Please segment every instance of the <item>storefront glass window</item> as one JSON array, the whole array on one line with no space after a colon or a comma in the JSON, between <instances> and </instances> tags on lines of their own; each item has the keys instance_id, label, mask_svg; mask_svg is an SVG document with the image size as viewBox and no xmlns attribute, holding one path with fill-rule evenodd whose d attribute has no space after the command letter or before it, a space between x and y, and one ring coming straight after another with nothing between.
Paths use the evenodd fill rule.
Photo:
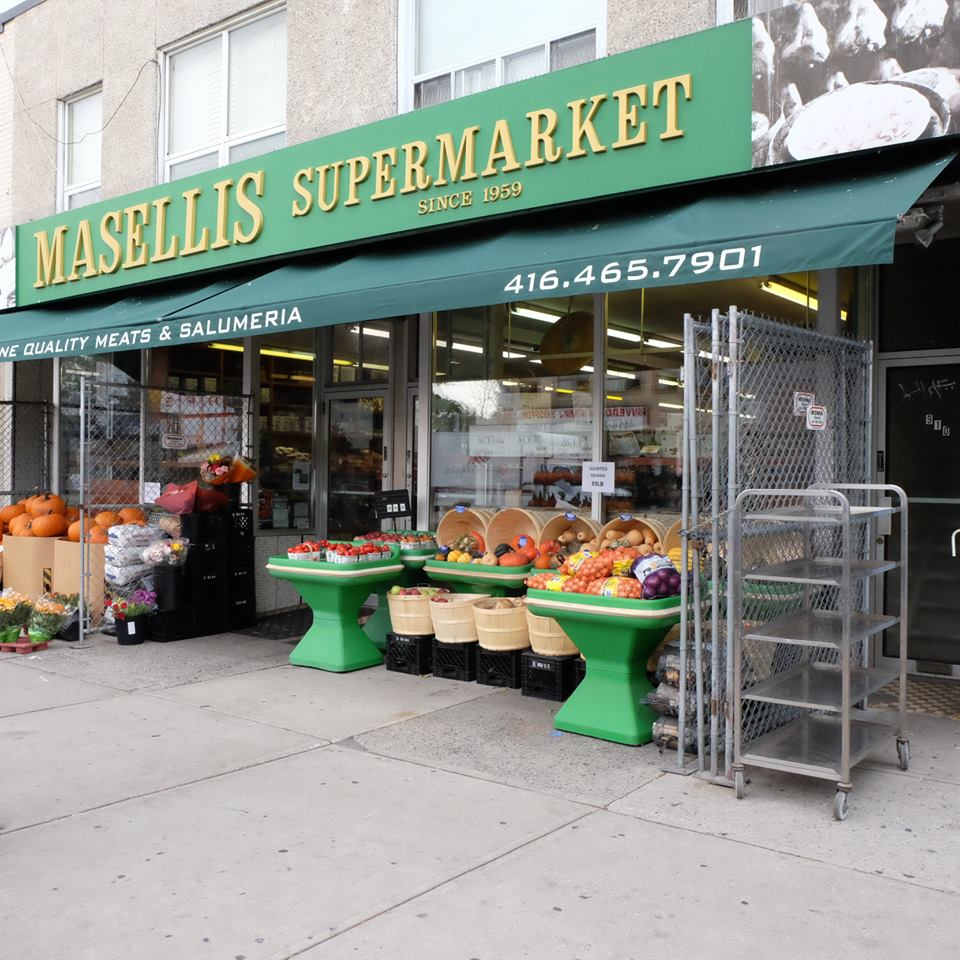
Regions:
<instances>
[{"instance_id":1,"label":"storefront glass window","mask_svg":"<svg viewBox=\"0 0 960 960\"><path fill-rule=\"evenodd\" d=\"M241 340L153 349L148 355L151 385L193 393L237 395L243 393L243 356L244 346Z\"/></svg>"},{"instance_id":2,"label":"storefront glass window","mask_svg":"<svg viewBox=\"0 0 960 960\"><path fill-rule=\"evenodd\" d=\"M261 529L310 529L313 525L313 490L315 355L313 331L285 334L282 338L261 338L255 341L260 370L259 399L259 524Z\"/></svg>"},{"instance_id":3,"label":"storefront glass window","mask_svg":"<svg viewBox=\"0 0 960 960\"><path fill-rule=\"evenodd\" d=\"M328 371L328 384L370 383L383 382L389 380L391 347L394 325L392 321L385 320L355 324L341 324L332 328L332 361Z\"/></svg>"},{"instance_id":4,"label":"storefront glass window","mask_svg":"<svg viewBox=\"0 0 960 960\"><path fill-rule=\"evenodd\" d=\"M442 312L436 316L434 340L434 375L432 417L432 523L457 502L494 509L505 506L587 509L591 499L581 493L581 462L591 458L593 367L593 332L592 297L579 297Z\"/></svg>"}]
</instances>

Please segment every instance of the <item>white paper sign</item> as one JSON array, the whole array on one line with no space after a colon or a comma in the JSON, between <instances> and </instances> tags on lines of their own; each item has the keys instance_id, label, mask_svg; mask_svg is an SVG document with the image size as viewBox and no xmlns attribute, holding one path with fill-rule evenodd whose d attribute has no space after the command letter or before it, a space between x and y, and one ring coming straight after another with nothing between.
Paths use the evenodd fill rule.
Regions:
<instances>
[{"instance_id":1,"label":"white paper sign","mask_svg":"<svg viewBox=\"0 0 960 960\"><path fill-rule=\"evenodd\" d=\"M168 433L161 436L161 445L162 449L179 450L185 449L187 445L185 437L181 434Z\"/></svg>"},{"instance_id":2,"label":"white paper sign","mask_svg":"<svg viewBox=\"0 0 960 960\"><path fill-rule=\"evenodd\" d=\"M127 621L127 628L126 626L128 636L132 636L136 635L136 623L132 621Z\"/></svg>"},{"instance_id":3,"label":"white paper sign","mask_svg":"<svg viewBox=\"0 0 960 960\"><path fill-rule=\"evenodd\" d=\"M582 468L583 481L582 486L582 492L611 493L615 492L614 473L615 466L613 462L591 461L584 461Z\"/></svg>"},{"instance_id":4,"label":"white paper sign","mask_svg":"<svg viewBox=\"0 0 960 960\"><path fill-rule=\"evenodd\" d=\"M824 430L826 426L827 414L827 410L825 406L819 405L810 405L806 411L806 427L810 430Z\"/></svg>"},{"instance_id":5,"label":"white paper sign","mask_svg":"<svg viewBox=\"0 0 960 960\"><path fill-rule=\"evenodd\" d=\"M808 392L794 392L793 397L793 414L799 416L805 416L808 409L811 405L815 404L815 395Z\"/></svg>"}]
</instances>

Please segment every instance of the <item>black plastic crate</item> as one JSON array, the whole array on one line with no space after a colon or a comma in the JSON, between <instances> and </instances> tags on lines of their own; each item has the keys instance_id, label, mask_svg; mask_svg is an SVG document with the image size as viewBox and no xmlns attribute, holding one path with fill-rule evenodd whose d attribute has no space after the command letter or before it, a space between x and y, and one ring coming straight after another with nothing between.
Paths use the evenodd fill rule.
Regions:
<instances>
[{"instance_id":1,"label":"black plastic crate","mask_svg":"<svg viewBox=\"0 0 960 960\"><path fill-rule=\"evenodd\" d=\"M152 573L153 587L157 595L157 606L160 611L178 611L183 609L187 603L188 591L188 584L183 566L172 566L164 565L155 567Z\"/></svg>"},{"instance_id":2,"label":"black plastic crate","mask_svg":"<svg viewBox=\"0 0 960 960\"><path fill-rule=\"evenodd\" d=\"M223 603L202 603L191 608L193 622L191 636L200 637L223 633L227 630L225 623L225 613Z\"/></svg>"},{"instance_id":3,"label":"black plastic crate","mask_svg":"<svg viewBox=\"0 0 960 960\"><path fill-rule=\"evenodd\" d=\"M209 512L185 514L181 516L181 535L189 540L191 544L197 544L223 541L227 531L227 514L221 511Z\"/></svg>"},{"instance_id":4,"label":"black plastic crate","mask_svg":"<svg viewBox=\"0 0 960 960\"><path fill-rule=\"evenodd\" d=\"M492 651L479 647L477 654L477 682L486 685L516 689L521 688L521 660L522 650L504 651Z\"/></svg>"},{"instance_id":5,"label":"black plastic crate","mask_svg":"<svg viewBox=\"0 0 960 960\"><path fill-rule=\"evenodd\" d=\"M222 615L224 602L226 598L226 588L225 575L222 570L213 568L206 570L198 570L188 577L187 590L187 605L194 607L202 606L217 610L218 615Z\"/></svg>"},{"instance_id":6,"label":"black plastic crate","mask_svg":"<svg viewBox=\"0 0 960 960\"><path fill-rule=\"evenodd\" d=\"M194 612L189 607L176 610L162 610L154 614L151 625L150 639L155 642L169 642L187 639L193 635L194 623Z\"/></svg>"},{"instance_id":7,"label":"black plastic crate","mask_svg":"<svg viewBox=\"0 0 960 960\"><path fill-rule=\"evenodd\" d=\"M245 508L240 509L233 509L224 514L227 539L233 543L244 542L252 542L254 529L252 510Z\"/></svg>"},{"instance_id":8,"label":"black plastic crate","mask_svg":"<svg viewBox=\"0 0 960 960\"><path fill-rule=\"evenodd\" d=\"M385 665L387 670L418 676L432 673L434 635L418 636L411 636L388 633L386 638Z\"/></svg>"},{"instance_id":9,"label":"black plastic crate","mask_svg":"<svg viewBox=\"0 0 960 960\"><path fill-rule=\"evenodd\" d=\"M251 537L249 540L229 540L226 544L226 566L228 571L235 568L246 567L252 567L255 561L255 552L254 541Z\"/></svg>"},{"instance_id":10,"label":"black plastic crate","mask_svg":"<svg viewBox=\"0 0 960 960\"><path fill-rule=\"evenodd\" d=\"M474 681L477 677L477 652L479 645L477 641L461 643L440 643L434 637L432 649L432 671L434 676L442 678L466 681Z\"/></svg>"},{"instance_id":11,"label":"black plastic crate","mask_svg":"<svg viewBox=\"0 0 960 960\"><path fill-rule=\"evenodd\" d=\"M221 632L225 630L234 630L252 626L256 620L256 610L255 597L252 590L244 595L239 595L228 597L225 604Z\"/></svg>"},{"instance_id":12,"label":"black plastic crate","mask_svg":"<svg viewBox=\"0 0 960 960\"><path fill-rule=\"evenodd\" d=\"M255 586L254 570L251 563L234 566L228 566L225 573L225 579L226 595L228 599L234 595L242 593L253 593Z\"/></svg>"},{"instance_id":13,"label":"black plastic crate","mask_svg":"<svg viewBox=\"0 0 960 960\"><path fill-rule=\"evenodd\" d=\"M228 552L224 541L210 541L199 543L190 542L187 554L187 564L194 567L216 565L224 565Z\"/></svg>"},{"instance_id":14,"label":"black plastic crate","mask_svg":"<svg viewBox=\"0 0 960 960\"><path fill-rule=\"evenodd\" d=\"M579 664L584 663L578 655L547 656L528 651L522 655L522 681L521 690L523 695L552 701L561 702L567 699L580 682Z\"/></svg>"}]
</instances>

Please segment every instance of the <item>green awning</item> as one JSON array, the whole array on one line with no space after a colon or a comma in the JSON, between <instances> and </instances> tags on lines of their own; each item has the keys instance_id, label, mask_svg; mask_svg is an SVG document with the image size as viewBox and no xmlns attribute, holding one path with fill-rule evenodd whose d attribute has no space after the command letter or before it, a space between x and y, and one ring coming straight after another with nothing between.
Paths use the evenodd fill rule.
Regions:
<instances>
[{"instance_id":1,"label":"green awning","mask_svg":"<svg viewBox=\"0 0 960 960\"><path fill-rule=\"evenodd\" d=\"M126 334L127 346L151 346L224 339L417 313L540 298L892 262L896 221L954 157L953 153L930 162L864 159L859 171L829 163L786 171L621 198L614 207L548 211L524 217L523 225L461 229L453 240L448 233L405 237L356 255L294 262L241 283L224 281L186 294L176 286L164 303L162 294L124 300L85 316L81 309L58 314L52 309L19 311L0 320L6 327L22 318L21 337L53 339L100 331L84 348L33 354L62 355L123 349L108 342Z\"/></svg>"}]
</instances>

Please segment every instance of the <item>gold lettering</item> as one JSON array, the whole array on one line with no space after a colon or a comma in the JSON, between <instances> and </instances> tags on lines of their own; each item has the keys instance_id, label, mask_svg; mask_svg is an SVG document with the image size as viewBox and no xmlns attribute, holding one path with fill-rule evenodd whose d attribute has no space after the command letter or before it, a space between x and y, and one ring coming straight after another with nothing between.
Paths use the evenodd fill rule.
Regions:
<instances>
[{"instance_id":1,"label":"gold lettering","mask_svg":"<svg viewBox=\"0 0 960 960\"><path fill-rule=\"evenodd\" d=\"M358 185L368 179L371 168L371 163L369 158L364 155L348 159L347 164L349 170L347 198L343 206L359 205L360 201L357 192Z\"/></svg>"},{"instance_id":2,"label":"gold lettering","mask_svg":"<svg viewBox=\"0 0 960 960\"><path fill-rule=\"evenodd\" d=\"M213 186L217 194L217 214L215 239L211 246L212 250L221 249L230 245L230 239L228 233L229 192L235 182L231 179L216 182Z\"/></svg>"},{"instance_id":3,"label":"gold lettering","mask_svg":"<svg viewBox=\"0 0 960 960\"><path fill-rule=\"evenodd\" d=\"M424 165L428 156L428 148L426 142L418 140L403 144L401 148L404 153L404 166L405 170L404 185L400 191L401 195L428 188L432 182L432 177L424 172Z\"/></svg>"},{"instance_id":4,"label":"gold lettering","mask_svg":"<svg viewBox=\"0 0 960 960\"><path fill-rule=\"evenodd\" d=\"M473 199L473 195L472 191L465 191L462 195L462 199L461 206L465 207L472 206Z\"/></svg>"},{"instance_id":5,"label":"gold lettering","mask_svg":"<svg viewBox=\"0 0 960 960\"><path fill-rule=\"evenodd\" d=\"M336 207L339 201L340 192L341 170L344 165L341 160L333 164L329 164L316 168L319 175L318 190L318 205L325 212L330 212ZM328 171L332 171L333 177L333 188L331 200L326 200L327 188L327 177Z\"/></svg>"},{"instance_id":6,"label":"gold lettering","mask_svg":"<svg viewBox=\"0 0 960 960\"><path fill-rule=\"evenodd\" d=\"M370 200L378 200L394 196L396 192L396 181L392 174L392 166L397 163L397 151L395 147L382 150L374 151L372 155L376 161L375 176L375 190Z\"/></svg>"},{"instance_id":7,"label":"gold lettering","mask_svg":"<svg viewBox=\"0 0 960 960\"><path fill-rule=\"evenodd\" d=\"M692 98L692 76L690 73L655 82L653 88L653 106L658 108L661 93L667 91L667 113L666 128L664 132L660 134L660 139L665 140L683 137L685 133L678 125L679 99L679 89L683 90L685 100L689 102Z\"/></svg>"},{"instance_id":8,"label":"gold lettering","mask_svg":"<svg viewBox=\"0 0 960 960\"><path fill-rule=\"evenodd\" d=\"M123 270L147 265L148 260L148 250L143 238L144 228L149 222L149 214L150 208L145 202L125 208L124 213L126 221L126 255L122 265Z\"/></svg>"},{"instance_id":9,"label":"gold lettering","mask_svg":"<svg viewBox=\"0 0 960 960\"><path fill-rule=\"evenodd\" d=\"M305 168L296 172L293 179L293 186L295 191L299 194L303 201L302 205L299 205L297 200L294 200L292 206L292 216L296 217L306 215L311 211L313 203L313 199L311 191L304 185L303 181L313 184L313 168Z\"/></svg>"},{"instance_id":10,"label":"gold lettering","mask_svg":"<svg viewBox=\"0 0 960 960\"><path fill-rule=\"evenodd\" d=\"M593 153L601 153L606 151L599 138L593 123L596 113L600 106L607 98L605 94L598 94L591 98L591 106L584 118L583 109L586 104L586 100L582 99L569 102L568 106L573 113L572 146L567 154L568 158L575 158L588 155L581 144L585 135Z\"/></svg>"},{"instance_id":11,"label":"gold lettering","mask_svg":"<svg viewBox=\"0 0 960 960\"><path fill-rule=\"evenodd\" d=\"M422 199L418 201L418 215L425 215L428 211L428 205L426 200Z\"/></svg>"},{"instance_id":12,"label":"gold lettering","mask_svg":"<svg viewBox=\"0 0 960 960\"><path fill-rule=\"evenodd\" d=\"M52 245L46 231L39 231L34 235L37 242L37 279L34 284L34 288L41 288L53 284L61 284L65 282L64 269L64 243L68 228L64 224L54 230Z\"/></svg>"},{"instance_id":13,"label":"gold lettering","mask_svg":"<svg viewBox=\"0 0 960 960\"><path fill-rule=\"evenodd\" d=\"M162 262L176 258L178 251L179 242L176 235L172 236L168 246L166 242L166 225L167 209L172 201L172 197L164 197L153 201L153 205L155 213L154 220L154 253L149 262L154 263Z\"/></svg>"},{"instance_id":14,"label":"gold lettering","mask_svg":"<svg viewBox=\"0 0 960 960\"><path fill-rule=\"evenodd\" d=\"M109 228L112 223L115 232L120 233L123 211L109 211L103 215L100 225L100 234L104 244L113 252L113 259L108 261L105 255L101 254L98 261L99 270L100 274L112 274L119 269L123 251L119 239Z\"/></svg>"},{"instance_id":15,"label":"gold lettering","mask_svg":"<svg viewBox=\"0 0 960 960\"><path fill-rule=\"evenodd\" d=\"M495 176L500 172L509 172L519 170L521 166L517 160L508 122L506 119L501 119L496 122L491 142L487 165L482 172L483 177ZM498 172L497 161L505 161L502 169Z\"/></svg>"},{"instance_id":16,"label":"gold lettering","mask_svg":"<svg viewBox=\"0 0 960 960\"><path fill-rule=\"evenodd\" d=\"M647 84L641 84L612 92L618 103L618 139L611 145L614 150L632 146L645 144L647 137L647 122L639 122L639 111L637 105L631 105L630 100L632 96L637 97L640 107L646 108L648 103L648 91ZM636 135L630 136L631 130L637 130Z\"/></svg>"},{"instance_id":17,"label":"gold lettering","mask_svg":"<svg viewBox=\"0 0 960 960\"><path fill-rule=\"evenodd\" d=\"M72 269L67 278L68 281L79 280L81 276L79 270L80 265L84 267L83 278L89 278L98 275L93 245L91 225L89 219L82 219L78 225L78 231L73 258Z\"/></svg>"},{"instance_id":18,"label":"gold lettering","mask_svg":"<svg viewBox=\"0 0 960 960\"><path fill-rule=\"evenodd\" d=\"M562 148L557 147L554 140L559 121L558 113L549 107L532 111L525 114L531 123L531 141L530 158L524 166L533 167L558 161L562 156ZM545 127L540 125L545 120Z\"/></svg>"},{"instance_id":19,"label":"gold lettering","mask_svg":"<svg viewBox=\"0 0 960 960\"><path fill-rule=\"evenodd\" d=\"M449 199L449 207L452 209L457 209L460 205L461 194L452 194Z\"/></svg>"},{"instance_id":20,"label":"gold lettering","mask_svg":"<svg viewBox=\"0 0 960 960\"><path fill-rule=\"evenodd\" d=\"M196 235L197 221L197 202L202 190L198 188L193 188L183 192L182 196L186 202L184 241L181 252L181 256L188 256L208 251L210 241L209 230L206 226L202 228L199 239Z\"/></svg>"},{"instance_id":21,"label":"gold lettering","mask_svg":"<svg viewBox=\"0 0 960 960\"><path fill-rule=\"evenodd\" d=\"M264 224L264 215L260 206L248 196L247 189L250 184L254 185L256 196L262 198L264 194L264 171L260 170L254 173L245 173L238 179L236 192L238 205L251 217L251 228L244 233L239 222L234 224L233 242L239 244L248 244L254 242L262 232Z\"/></svg>"},{"instance_id":22,"label":"gold lettering","mask_svg":"<svg viewBox=\"0 0 960 960\"><path fill-rule=\"evenodd\" d=\"M476 137L480 130L479 125L464 129L459 145L455 153L452 133L439 134L436 138L440 146L437 177L434 181L435 186L444 186L448 183L476 179L478 175L475 168ZM449 169L450 175L449 182L445 174L445 169Z\"/></svg>"}]
</instances>

